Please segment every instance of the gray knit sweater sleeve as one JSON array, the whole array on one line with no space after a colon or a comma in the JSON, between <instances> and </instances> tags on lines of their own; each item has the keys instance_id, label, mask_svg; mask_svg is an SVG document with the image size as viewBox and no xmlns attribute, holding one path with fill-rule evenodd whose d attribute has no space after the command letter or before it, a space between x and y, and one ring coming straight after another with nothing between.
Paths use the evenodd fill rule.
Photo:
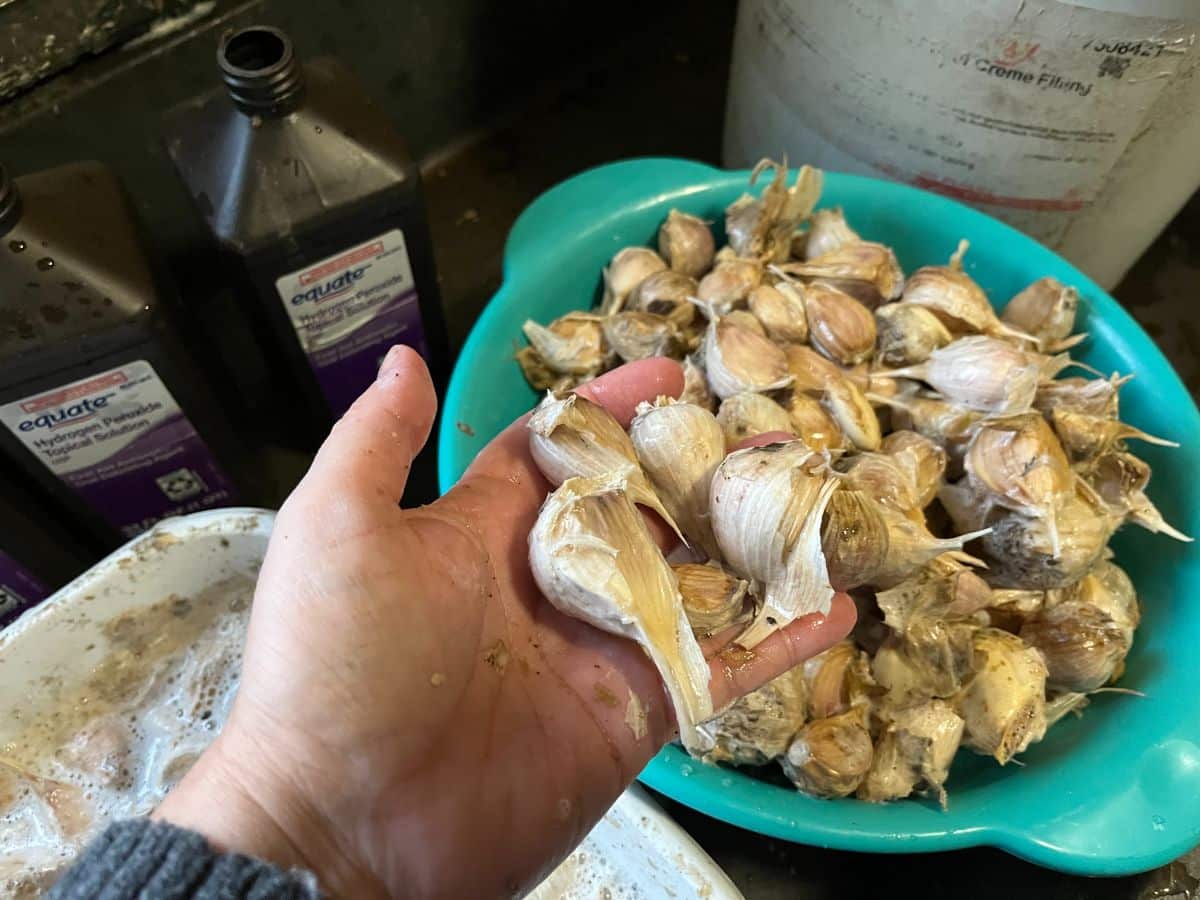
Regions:
<instances>
[{"instance_id":1,"label":"gray knit sweater sleeve","mask_svg":"<svg viewBox=\"0 0 1200 900\"><path fill-rule=\"evenodd\" d=\"M322 896L311 873L285 870L245 855L216 853L201 835L163 823L139 819L113 823L96 839L49 893L51 900L239 900L317 900Z\"/></svg>"}]
</instances>

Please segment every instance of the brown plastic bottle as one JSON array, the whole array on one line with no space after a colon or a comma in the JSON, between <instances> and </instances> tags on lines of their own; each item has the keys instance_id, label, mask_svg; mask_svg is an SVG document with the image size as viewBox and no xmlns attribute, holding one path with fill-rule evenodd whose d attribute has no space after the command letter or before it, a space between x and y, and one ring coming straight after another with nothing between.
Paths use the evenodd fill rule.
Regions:
<instances>
[{"instance_id":1,"label":"brown plastic bottle","mask_svg":"<svg viewBox=\"0 0 1200 900\"><path fill-rule=\"evenodd\" d=\"M93 534L99 543L110 548L165 517L234 503L236 493L224 461L232 455L224 423L168 316L163 299L170 291L148 255L132 205L113 173L99 162L81 162L11 180L0 168L0 451L75 524Z\"/></svg>"},{"instance_id":2,"label":"brown plastic bottle","mask_svg":"<svg viewBox=\"0 0 1200 900\"><path fill-rule=\"evenodd\" d=\"M218 50L218 66L225 85L177 109L167 119L165 142L169 153L237 279L244 306L273 368L287 374L276 390L289 418L304 421L304 445L316 446L332 424L373 380L383 355L393 343L408 343L424 355L439 388L444 384L448 359L444 324L418 170L391 122L369 102L355 78L335 60L323 58L299 65L288 37L276 28L256 26L225 36Z\"/></svg>"}]
</instances>

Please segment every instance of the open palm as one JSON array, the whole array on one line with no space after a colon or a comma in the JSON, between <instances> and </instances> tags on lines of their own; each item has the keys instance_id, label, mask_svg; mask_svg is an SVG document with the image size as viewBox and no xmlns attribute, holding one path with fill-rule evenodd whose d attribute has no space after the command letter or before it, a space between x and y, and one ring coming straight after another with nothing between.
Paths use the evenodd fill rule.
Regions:
<instances>
[{"instance_id":1,"label":"open palm","mask_svg":"<svg viewBox=\"0 0 1200 900\"><path fill-rule=\"evenodd\" d=\"M674 731L673 715L656 671L638 646L561 615L538 593L527 563L527 536L549 487L529 457L524 420L516 422L483 451L455 489L433 505L404 511L398 505L413 456L427 440L436 409L433 388L418 355L401 347L386 359L380 377L334 429L307 476L280 512L256 593L241 689L230 721L219 741L158 812L161 817L200 829L218 844L316 870L326 891L353 896L502 896L524 891L573 848ZM853 623L852 605L840 596L829 616L799 621L761 644L748 664L729 665L718 655L712 659L714 703L720 707L843 637ZM581 389L627 424L638 401L682 390L682 372L672 361L651 360L621 368Z\"/></svg>"}]
</instances>

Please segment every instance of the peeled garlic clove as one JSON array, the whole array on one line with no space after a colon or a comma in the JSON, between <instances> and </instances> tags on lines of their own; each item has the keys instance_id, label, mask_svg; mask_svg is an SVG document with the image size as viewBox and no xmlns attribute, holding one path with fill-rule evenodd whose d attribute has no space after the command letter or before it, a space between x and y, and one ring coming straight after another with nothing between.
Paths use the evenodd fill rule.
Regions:
<instances>
[{"instance_id":1,"label":"peeled garlic clove","mask_svg":"<svg viewBox=\"0 0 1200 900\"><path fill-rule=\"evenodd\" d=\"M686 616L694 631L701 635L711 635L738 622L741 618L748 587L746 582L727 573L716 565L687 563L672 566L678 582Z\"/></svg>"},{"instance_id":2,"label":"peeled garlic clove","mask_svg":"<svg viewBox=\"0 0 1200 900\"><path fill-rule=\"evenodd\" d=\"M529 319L523 325L524 334L547 368L559 374L586 375L596 375L607 366L610 356L605 344L602 318L591 314L573 313L557 319L548 326L543 326Z\"/></svg>"},{"instance_id":3,"label":"peeled garlic clove","mask_svg":"<svg viewBox=\"0 0 1200 900\"><path fill-rule=\"evenodd\" d=\"M801 438L804 443L814 450L819 451L842 448L845 443L845 437L838 426L818 401L809 395L792 391L780 405L786 410L791 421L791 430Z\"/></svg>"},{"instance_id":4,"label":"peeled garlic clove","mask_svg":"<svg viewBox=\"0 0 1200 900\"><path fill-rule=\"evenodd\" d=\"M714 236L708 223L698 217L672 209L660 227L658 234L658 248L661 255L674 270L692 278L698 278L711 268L715 249Z\"/></svg>"},{"instance_id":5,"label":"peeled garlic clove","mask_svg":"<svg viewBox=\"0 0 1200 900\"><path fill-rule=\"evenodd\" d=\"M1114 419L1118 416L1119 390L1132 376L1119 377L1115 375L1108 379L1089 379L1074 377L1042 382L1038 387L1034 400L1034 407L1044 413L1051 413L1054 409L1061 408L1085 414Z\"/></svg>"},{"instance_id":6,"label":"peeled garlic clove","mask_svg":"<svg viewBox=\"0 0 1200 900\"><path fill-rule=\"evenodd\" d=\"M606 316L621 310L631 292L649 276L667 268L667 264L659 255L649 248L638 246L624 248L617 253L603 273L605 289L600 312Z\"/></svg>"},{"instance_id":7,"label":"peeled garlic clove","mask_svg":"<svg viewBox=\"0 0 1200 900\"><path fill-rule=\"evenodd\" d=\"M699 281L696 297L718 315L725 315L737 307L744 306L751 291L762 282L763 274L762 268L756 263L746 260L734 259L721 262Z\"/></svg>"},{"instance_id":8,"label":"peeled garlic clove","mask_svg":"<svg viewBox=\"0 0 1200 900\"><path fill-rule=\"evenodd\" d=\"M802 342L808 338L808 327L803 296L800 289L786 282L781 282L774 286L762 284L752 290L748 299L750 311L761 324L767 336L776 341L789 342Z\"/></svg>"},{"instance_id":9,"label":"peeled garlic clove","mask_svg":"<svg viewBox=\"0 0 1200 900\"><path fill-rule=\"evenodd\" d=\"M629 436L635 453L662 503L679 527L688 543L714 558L720 555L708 515L709 494L713 475L726 454L721 426L708 410L692 404L661 397L653 404L641 403L630 426Z\"/></svg>"},{"instance_id":10,"label":"peeled garlic clove","mask_svg":"<svg viewBox=\"0 0 1200 900\"><path fill-rule=\"evenodd\" d=\"M719 408L716 418L723 432L726 448L732 450L748 438L772 432L796 433L790 416L782 406L764 395L751 392L742 392L726 399Z\"/></svg>"},{"instance_id":11,"label":"peeled garlic clove","mask_svg":"<svg viewBox=\"0 0 1200 900\"><path fill-rule=\"evenodd\" d=\"M1034 338L1038 349L1043 352L1055 352L1064 348L1063 343L1070 335L1074 327L1078 306L1078 292L1072 287L1065 286L1052 277L1047 276L1032 283L1013 297L1004 309L1001 318L1006 323Z\"/></svg>"},{"instance_id":12,"label":"peeled garlic clove","mask_svg":"<svg viewBox=\"0 0 1200 900\"><path fill-rule=\"evenodd\" d=\"M787 387L791 381L784 352L768 339L719 317L710 322L703 341L704 366L711 390L722 400L745 391L768 391Z\"/></svg>"},{"instance_id":13,"label":"peeled garlic clove","mask_svg":"<svg viewBox=\"0 0 1200 900\"><path fill-rule=\"evenodd\" d=\"M873 407L862 391L847 378L840 376L826 380L822 401L834 421L854 446L862 450L875 450L879 448L882 437L880 423Z\"/></svg>"},{"instance_id":14,"label":"peeled garlic clove","mask_svg":"<svg viewBox=\"0 0 1200 900\"><path fill-rule=\"evenodd\" d=\"M626 362L661 356L678 358L682 356L678 331L666 317L650 313L625 310L614 314L606 319L603 326L605 338L612 350Z\"/></svg>"},{"instance_id":15,"label":"peeled garlic clove","mask_svg":"<svg viewBox=\"0 0 1200 900\"><path fill-rule=\"evenodd\" d=\"M834 363L811 348L800 344L788 344L784 349L788 372L794 379L793 388L797 391L819 397L824 393L827 382L831 379L839 379L844 377L843 371Z\"/></svg>"},{"instance_id":16,"label":"peeled garlic clove","mask_svg":"<svg viewBox=\"0 0 1200 900\"><path fill-rule=\"evenodd\" d=\"M1003 341L985 336L969 336L957 340L933 352L926 363L890 372L893 376L920 378L951 402L994 415L1007 415L1031 409L1043 371L1040 358Z\"/></svg>"},{"instance_id":17,"label":"peeled garlic clove","mask_svg":"<svg viewBox=\"0 0 1200 900\"><path fill-rule=\"evenodd\" d=\"M870 802L883 802L904 798L917 789L925 788L934 794L945 809L946 793L943 785L948 777L950 766L960 746L965 722L944 700L935 699L918 705L889 712L885 727L876 745L871 770L857 792L858 798Z\"/></svg>"},{"instance_id":18,"label":"peeled garlic clove","mask_svg":"<svg viewBox=\"0 0 1200 900\"><path fill-rule=\"evenodd\" d=\"M726 210L726 232L729 243L739 256L782 261L790 255L791 241L798 224L810 214L820 195L823 179L821 171L802 165L793 187L787 188L787 165L764 159L753 170L750 181L752 186L764 171L774 170L774 177L758 199L746 193Z\"/></svg>"},{"instance_id":19,"label":"peeled garlic clove","mask_svg":"<svg viewBox=\"0 0 1200 900\"><path fill-rule=\"evenodd\" d=\"M1047 683L1051 688L1084 692L1093 691L1113 679L1130 648L1130 643L1123 629L1098 607L1075 601L1066 601L1041 612L1024 624L1020 631L1021 639L1041 652L1048 672Z\"/></svg>"},{"instance_id":20,"label":"peeled garlic clove","mask_svg":"<svg viewBox=\"0 0 1200 900\"><path fill-rule=\"evenodd\" d=\"M693 354L685 358L683 363L684 387L679 401L693 404L711 412L716 408L716 401L709 389L706 375L697 355Z\"/></svg>"},{"instance_id":21,"label":"peeled garlic clove","mask_svg":"<svg viewBox=\"0 0 1200 900\"><path fill-rule=\"evenodd\" d=\"M688 299L696 295L698 284L695 279L673 270L664 270L653 273L643 280L630 294L625 305L626 309L663 316L679 328L686 328L693 322L696 312L695 305Z\"/></svg>"},{"instance_id":22,"label":"peeled garlic clove","mask_svg":"<svg viewBox=\"0 0 1200 900\"><path fill-rule=\"evenodd\" d=\"M842 365L853 366L869 358L874 350L876 338L875 320L870 310L848 294L818 282L807 286L805 300L811 344L828 358Z\"/></svg>"},{"instance_id":23,"label":"peeled garlic clove","mask_svg":"<svg viewBox=\"0 0 1200 900\"><path fill-rule=\"evenodd\" d=\"M531 454L539 469L551 484L558 485L575 476L593 478L620 472L625 479L625 489L633 501L658 513L669 526L679 533L679 528L654 491L641 467L629 435L605 408L578 394L569 394L562 398L549 395L541 402L529 420Z\"/></svg>"},{"instance_id":24,"label":"peeled garlic clove","mask_svg":"<svg viewBox=\"0 0 1200 900\"><path fill-rule=\"evenodd\" d=\"M821 535L823 551L831 584L836 590L848 591L870 582L873 575L885 565L888 549L888 527L876 504L859 490L849 490L844 486L833 493L826 508Z\"/></svg>"},{"instance_id":25,"label":"peeled garlic clove","mask_svg":"<svg viewBox=\"0 0 1200 900\"><path fill-rule=\"evenodd\" d=\"M877 337L877 358L891 366L910 366L926 361L933 351L949 344L954 338L942 322L929 310L921 306L903 302L886 304L875 309Z\"/></svg>"},{"instance_id":26,"label":"peeled garlic clove","mask_svg":"<svg viewBox=\"0 0 1200 900\"><path fill-rule=\"evenodd\" d=\"M817 210L811 215L805 250L805 259L813 259L842 248L843 246L861 241L860 237L847 223L841 207L831 209Z\"/></svg>"},{"instance_id":27,"label":"peeled garlic clove","mask_svg":"<svg viewBox=\"0 0 1200 900\"><path fill-rule=\"evenodd\" d=\"M789 274L812 278L831 279L866 282L876 290L884 301L897 299L904 289L904 275L891 249L879 243L859 241L845 245L802 263L788 263L781 267Z\"/></svg>"},{"instance_id":28,"label":"peeled garlic clove","mask_svg":"<svg viewBox=\"0 0 1200 900\"><path fill-rule=\"evenodd\" d=\"M1056 433L1064 448L1075 462L1087 462L1108 452L1124 440L1137 440L1159 446L1178 447L1179 443L1154 436L1114 418L1101 417L1075 411L1065 407L1055 407L1050 412L1050 420Z\"/></svg>"},{"instance_id":29,"label":"peeled garlic clove","mask_svg":"<svg viewBox=\"0 0 1200 900\"><path fill-rule=\"evenodd\" d=\"M856 647L852 640L844 640L804 662L800 667L807 687L809 716L815 720L840 714L856 706L870 703L870 691L876 686L870 672L866 655Z\"/></svg>"},{"instance_id":30,"label":"peeled garlic clove","mask_svg":"<svg viewBox=\"0 0 1200 900\"><path fill-rule=\"evenodd\" d=\"M947 455L945 450L931 439L914 431L897 430L883 438L880 451L894 460L907 474L914 489L917 508L924 508L934 500L947 470Z\"/></svg>"},{"instance_id":31,"label":"peeled garlic clove","mask_svg":"<svg viewBox=\"0 0 1200 900\"><path fill-rule=\"evenodd\" d=\"M760 766L785 753L795 734L805 723L805 684L798 666L737 701L728 709L700 726L714 746L704 757L707 762Z\"/></svg>"},{"instance_id":32,"label":"peeled garlic clove","mask_svg":"<svg viewBox=\"0 0 1200 900\"><path fill-rule=\"evenodd\" d=\"M712 483L709 509L714 532L727 566L763 589L755 592L764 603L750 627L737 640L749 649L777 629L810 612L828 612L833 594L821 548L820 534L823 512L838 482L831 476L818 470L820 458L800 442L794 442L744 449L730 454L718 468Z\"/></svg>"},{"instance_id":33,"label":"peeled garlic clove","mask_svg":"<svg viewBox=\"0 0 1200 900\"><path fill-rule=\"evenodd\" d=\"M707 743L696 730L697 724L710 717L714 709L708 687L710 671L686 617L676 579L627 491L624 474L608 474L598 478L570 478L548 497L529 536L531 570L541 591L557 609L607 632L638 641L658 669L671 700L685 747L706 747Z\"/></svg>"},{"instance_id":34,"label":"peeled garlic clove","mask_svg":"<svg viewBox=\"0 0 1200 900\"><path fill-rule=\"evenodd\" d=\"M873 748L868 728L866 707L859 706L839 715L811 721L799 731L780 762L785 774L801 792L814 796L828 798L844 797L854 792L870 769L873 756Z\"/></svg>"},{"instance_id":35,"label":"peeled garlic clove","mask_svg":"<svg viewBox=\"0 0 1200 900\"><path fill-rule=\"evenodd\" d=\"M1045 709L1046 667L1039 651L1026 645L1019 637L994 629L979 629L974 638L975 673L955 699L956 709L965 721L963 744L981 754L993 756L1002 766L1044 735L1046 727Z\"/></svg>"}]
</instances>

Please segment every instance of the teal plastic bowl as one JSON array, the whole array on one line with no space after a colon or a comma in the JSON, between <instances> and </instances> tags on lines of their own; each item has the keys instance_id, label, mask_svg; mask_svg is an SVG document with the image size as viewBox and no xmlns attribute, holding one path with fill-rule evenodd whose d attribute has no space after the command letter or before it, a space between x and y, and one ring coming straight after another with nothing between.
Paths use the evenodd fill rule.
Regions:
<instances>
[{"instance_id":1,"label":"teal plastic bowl","mask_svg":"<svg viewBox=\"0 0 1200 900\"><path fill-rule=\"evenodd\" d=\"M1146 695L1097 694L1082 718L1065 720L1020 758L1023 765L1001 766L963 750L948 780L949 810L915 798L886 805L812 799L742 771L699 764L674 745L663 750L639 776L646 785L709 815L767 835L823 847L872 852L927 852L989 844L1051 868L1087 875L1121 875L1157 867L1200 843L1200 605L1200 561L1196 548L1128 526L1115 540L1116 561L1128 569L1143 601L1144 617L1121 684ZM526 317L542 322L591 304L598 294L601 267L624 245L653 244L658 225L673 206L721 223L723 208L746 189L748 174L672 159L641 159L585 171L539 197L516 222L506 247L503 284L472 331L452 375L440 435L440 486L450 488L484 444L537 400L512 358ZM1185 532L1200 536L1200 416L1184 385L1149 337L1113 299L1056 254L997 220L942 197L898 184L830 172L821 205L841 205L862 235L893 246L906 273L923 264L946 262L961 237L972 242L965 266L999 305L1035 278L1051 275L1080 289L1080 328L1091 336L1075 355L1100 370L1136 373L1122 393L1122 417L1143 430L1181 442L1180 450L1139 445L1136 449L1155 469L1149 492L1168 520Z\"/></svg>"}]
</instances>

